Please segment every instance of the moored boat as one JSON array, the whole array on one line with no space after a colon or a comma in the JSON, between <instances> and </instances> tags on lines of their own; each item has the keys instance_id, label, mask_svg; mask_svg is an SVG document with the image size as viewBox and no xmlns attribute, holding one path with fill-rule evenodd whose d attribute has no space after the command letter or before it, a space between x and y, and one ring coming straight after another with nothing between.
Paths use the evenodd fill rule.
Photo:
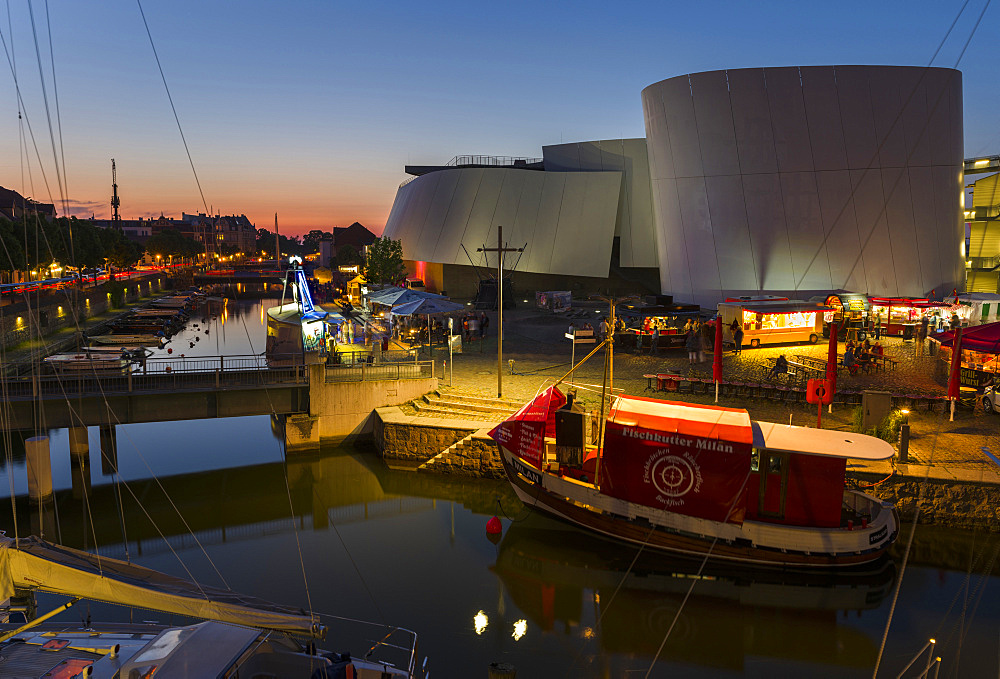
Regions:
<instances>
[{"instance_id":1,"label":"moored boat","mask_svg":"<svg viewBox=\"0 0 1000 679\"><path fill-rule=\"evenodd\" d=\"M0 600L7 599L1 612L6 620L13 609L33 611L35 590L71 597L67 604L19 625L10 623L0 626L0 675L23 677L123 677L180 676L301 677L305 678L353 676L362 679L415 679L422 671L417 666L416 634L391 626L361 659L317 649L315 643L327 634L317 615L170 576L141 566L48 543L37 538L0 539ZM82 599L107 602L204 620L187 625L115 624L88 623L77 625L45 621ZM392 649L402 652L400 664L377 659Z\"/></svg>"},{"instance_id":2,"label":"moored boat","mask_svg":"<svg viewBox=\"0 0 1000 679\"><path fill-rule=\"evenodd\" d=\"M517 495L526 504L602 535L675 553L764 566L802 568L850 566L874 561L884 554L897 537L899 521L892 504L845 486L846 459L880 460L895 454L889 443L861 434L752 421L745 410L679 403L622 395L614 399L604 427L603 445L584 446L578 437L560 441L556 434L557 413L570 411L565 395L552 386L490 432L498 444L504 469Z\"/></svg>"}]
</instances>

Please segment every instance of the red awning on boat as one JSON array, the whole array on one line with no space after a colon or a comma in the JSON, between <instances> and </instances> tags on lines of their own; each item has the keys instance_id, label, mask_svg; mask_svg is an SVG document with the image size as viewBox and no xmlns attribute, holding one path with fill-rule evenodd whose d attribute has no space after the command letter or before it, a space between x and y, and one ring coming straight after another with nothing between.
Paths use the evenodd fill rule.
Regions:
<instances>
[{"instance_id":1,"label":"red awning on boat","mask_svg":"<svg viewBox=\"0 0 1000 679\"><path fill-rule=\"evenodd\" d=\"M623 395L615 400L610 413L610 421L623 425L664 432L677 433L695 437L730 441L740 443L753 443L753 435L747 410L686 403L670 402L640 397Z\"/></svg>"}]
</instances>

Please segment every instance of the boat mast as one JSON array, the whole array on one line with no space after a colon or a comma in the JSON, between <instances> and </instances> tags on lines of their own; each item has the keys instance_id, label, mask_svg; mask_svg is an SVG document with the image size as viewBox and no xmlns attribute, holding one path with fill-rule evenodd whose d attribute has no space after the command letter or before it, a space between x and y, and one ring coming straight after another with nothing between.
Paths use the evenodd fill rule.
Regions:
<instances>
[{"instance_id":1,"label":"boat mast","mask_svg":"<svg viewBox=\"0 0 1000 679\"><path fill-rule=\"evenodd\" d=\"M605 363L604 378L602 384L599 431L598 436L598 448L595 467L594 482L595 489L599 489L599 480L600 466L603 450L606 422L605 402L608 391L613 395L613 355L615 312L615 305L614 300L609 298L609 315L607 319L608 330L605 334Z\"/></svg>"}]
</instances>

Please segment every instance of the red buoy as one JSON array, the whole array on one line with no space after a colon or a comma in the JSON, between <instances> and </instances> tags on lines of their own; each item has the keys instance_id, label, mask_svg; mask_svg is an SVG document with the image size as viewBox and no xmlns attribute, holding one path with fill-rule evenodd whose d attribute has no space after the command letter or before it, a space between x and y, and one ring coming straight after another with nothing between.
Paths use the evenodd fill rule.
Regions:
<instances>
[{"instance_id":1,"label":"red buoy","mask_svg":"<svg viewBox=\"0 0 1000 679\"><path fill-rule=\"evenodd\" d=\"M497 516L493 516L487 523L486 530L488 535L499 535L502 531L502 524Z\"/></svg>"},{"instance_id":2,"label":"red buoy","mask_svg":"<svg viewBox=\"0 0 1000 679\"><path fill-rule=\"evenodd\" d=\"M168 348L167 350L168 354L172 354L172 348Z\"/></svg>"},{"instance_id":3,"label":"red buoy","mask_svg":"<svg viewBox=\"0 0 1000 679\"><path fill-rule=\"evenodd\" d=\"M167 373L171 372L171 367L169 366L167 366L165 370L166 370Z\"/></svg>"}]
</instances>

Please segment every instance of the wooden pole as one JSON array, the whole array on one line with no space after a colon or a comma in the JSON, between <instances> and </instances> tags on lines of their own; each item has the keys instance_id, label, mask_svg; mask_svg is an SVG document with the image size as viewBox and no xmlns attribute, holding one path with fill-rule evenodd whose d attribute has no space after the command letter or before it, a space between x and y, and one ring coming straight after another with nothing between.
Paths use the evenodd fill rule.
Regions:
<instances>
[{"instance_id":1,"label":"wooden pole","mask_svg":"<svg viewBox=\"0 0 1000 679\"><path fill-rule=\"evenodd\" d=\"M503 253L502 226L498 224L498 243L497 247L498 261L498 351L497 388L498 398L502 398L503 394L502 381L502 353L503 331Z\"/></svg>"}]
</instances>

